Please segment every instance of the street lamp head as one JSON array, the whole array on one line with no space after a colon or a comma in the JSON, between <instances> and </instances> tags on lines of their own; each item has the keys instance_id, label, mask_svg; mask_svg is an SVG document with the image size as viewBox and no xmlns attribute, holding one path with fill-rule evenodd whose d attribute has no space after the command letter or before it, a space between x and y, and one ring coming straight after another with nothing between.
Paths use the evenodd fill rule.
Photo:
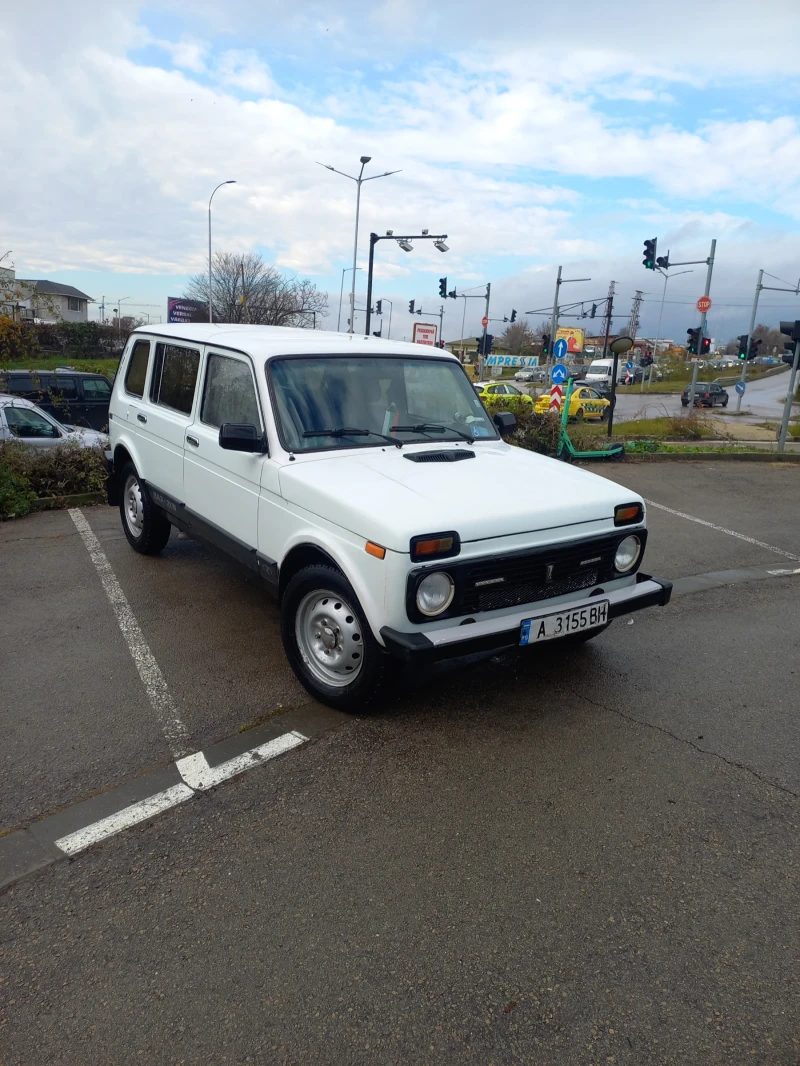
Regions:
<instances>
[{"instance_id":1,"label":"street lamp head","mask_svg":"<svg viewBox=\"0 0 800 1066\"><path fill-rule=\"evenodd\" d=\"M387 230L386 232L386 236L390 237L393 236L393 230Z\"/></svg>"},{"instance_id":2,"label":"street lamp head","mask_svg":"<svg viewBox=\"0 0 800 1066\"><path fill-rule=\"evenodd\" d=\"M234 184L238 182L234 179L230 179L223 183L226 184Z\"/></svg>"},{"instance_id":3,"label":"street lamp head","mask_svg":"<svg viewBox=\"0 0 800 1066\"><path fill-rule=\"evenodd\" d=\"M449 250L449 246L442 240L434 240L434 245L440 252L444 253Z\"/></svg>"},{"instance_id":4,"label":"street lamp head","mask_svg":"<svg viewBox=\"0 0 800 1066\"><path fill-rule=\"evenodd\" d=\"M410 252L413 250L413 246L409 240L401 239L397 242L403 251Z\"/></svg>"},{"instance_id":5,"label":"street lamp head","mask_svg":"<svg viewBox=\"0 0 800 1066\"><path fill-rule=\"evenodd\" d=\"M366 156L361 156L360 158L360 162L364 165L365 165L370 162L372 157Z\"/></svg>"},{"instance_id":6,"label":"street lamp head","mask_svg":"<svg viewBox=\"0 0 800 1066\"><path fill-rule=\"evenodd\" d=\"M423 236L425 236L429 235L429 230L428 228L424 228L421 232Z\"/></svg>"}]
</instances>

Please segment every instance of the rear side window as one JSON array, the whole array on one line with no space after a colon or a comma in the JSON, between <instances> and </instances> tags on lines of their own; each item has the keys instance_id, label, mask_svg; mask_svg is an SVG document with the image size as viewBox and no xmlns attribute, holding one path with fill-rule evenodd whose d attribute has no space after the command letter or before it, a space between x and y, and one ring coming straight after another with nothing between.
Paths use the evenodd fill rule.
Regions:
<instances>
[{"instance_id":1,"label":"rear side window","mask_svg":"<svg viewBox=\"0 0 800 1066\"><path fill-rule=\"evenodd\" d=\"M240 360L211 353L208 358L200 418L204 423L217 427L227 423L249 424L261 429L261 421L252 373L249 364Z\"/></svg>"},{"instance_id":2,"label":"rear side window","mask_svg":"<svg viewBox=\"0 0 800 1066\"><path fill-rule=\"evenodd\" d=\"M186 414L191 413L201 353L197 350L170 344L157 344L156 349L156 358L151 385L151 400L156 403Z\"/></svg>"},{"instance_id":3,"label":"rear side window","mask_svg":"<svg viewBox=\"0 0 800 1066\"><path fill-rule=\"evenodd\" d=\"M54 394L65 400L77 399L77 387L75 378L66 378L56 374L49 382L51 397L55 398Z\"/></svg>"},{"instance_id":4,"label":"rear side window","mask_svg":"<svg viewBox=\"0 0 800 1066\"><path fill-rule=\"evenodd\" d=\"M145 382L150 351L150 341L140 340L135 343L129 361L125 379L125 388L128 393L143 398Z\"/></svg>"},{"instance_id":5,"label":"rear side window","mask_svg":"<svg viewBox=\"0 0 800 1066\"><path fill-rule=\"evenodd\" d=\"M84 379L82 382L84 397L89 400L105 400L109 398L111 390L109 383L103 379Z\"/></svg>"}]
</instances>

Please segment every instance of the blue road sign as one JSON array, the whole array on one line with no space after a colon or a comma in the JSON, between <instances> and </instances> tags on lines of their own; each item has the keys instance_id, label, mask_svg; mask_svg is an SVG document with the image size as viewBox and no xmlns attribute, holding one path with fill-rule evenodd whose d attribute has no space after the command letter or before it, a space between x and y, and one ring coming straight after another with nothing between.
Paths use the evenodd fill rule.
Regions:
<instances>
[{"instance_id":1,"label":"blue road sign","mask_svg":"<svg viewBox=\"0 0 800 1066\"><path fill-rule=\"evenodd\" d=\"M568 372L566 367L562 364L555 364L551 370L551 381L555 384L559 385L564 383L568 377ZM564 345L566 346L566 341L564 341Z\"/></svg>"},{"instance_id":2,"label":"blue road sign","mask_svg":"<svg viewBox=\"0 0 800 1066\"><path fill-rule=\"evenodd\" d=\"M634 364L631 360L627 361L625 365L627 370L633 370L634 368Z\"/></svg>"},{"instance_id":3,"label":"blue road sign","mask_svg":"<svg viewBox=\"0 0 800 1066\"><path fill-rule=\"evenodd\" d=\"M742 381L738 381L735 386L735 391L740 395L744 394L746 387L746 383Z\"/></svg>"},{"instance_id":4,"label":"blue road sign","mask_svg":"<svg viewBox=\"0 0 800 1066\"><path fill-rule=\"evenodd\" d=\"M555 358L559 360L564 358L567 354L568 350L568 341L563 337L556 340L553 346L553 353Z\"/></svg>"}]
</instances>

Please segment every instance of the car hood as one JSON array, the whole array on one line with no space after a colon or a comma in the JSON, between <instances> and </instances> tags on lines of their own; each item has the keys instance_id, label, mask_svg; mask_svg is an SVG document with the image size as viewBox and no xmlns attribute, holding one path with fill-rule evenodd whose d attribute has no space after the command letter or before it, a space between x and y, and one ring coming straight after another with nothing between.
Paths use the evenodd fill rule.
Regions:
<instances>
[{"instance_id":1,"label":"car hood","mask_svg":"<svg viewBox=\"0 0 800 1066\"><path fill-rule=\"evenodd\" d=\"M64 428L69 432L69 440L78 441L83 447L104 446L108 446L109 440L108 435L88 428L71 425L65 425Z\"/></svg>"},{"instance_id":2,"label":"car hood","mask_svg":"<svg viewBox=\"0 0 800 1066\"><path fill-rule=\"evenodd\" d=\"M408 552L411 536L455 530L465 542L554 528L613 520L614 505L641 499L637 495L601 477L563 463L498 441L469 446L440 442L402 448L378 448L340 454L332 453L302 457L280 469L281 495L290 503L395 551ZM449 450L473 451L475 457L454 462L413 462L408 455Z\"/></svg>"}]
</instances>

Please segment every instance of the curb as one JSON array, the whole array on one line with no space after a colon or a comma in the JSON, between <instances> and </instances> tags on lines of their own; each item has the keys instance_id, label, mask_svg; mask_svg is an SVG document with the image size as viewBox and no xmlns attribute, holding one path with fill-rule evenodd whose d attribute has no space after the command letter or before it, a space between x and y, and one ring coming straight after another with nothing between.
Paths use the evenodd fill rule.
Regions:
<instances>
[{"instance_id":1,"label":"curb","mask_svg":"<svg viewBox=\"0 0 800 1066\"><path fill-rule=\"evenodd\" d=\"M85 506L105 502L105 494L101 492L90 492L87 493L63 496L51 496L38 498L31 503L31 510L36 511Z\"/></svg>"},{"instance_id":2,"label":"curb","mask_svg":"<svg viewBox=\"0 0 800 1066\"><path fill-rule=\"evenodd\" d=\"M51 864L78 856L86 849L128 828L141 825L174 806L181 804L247 770L259 766L351 720L349 716L312 702L292 710L158 769L35 821L30 826L0 835L0 891Z\"/></svg>"},{"instance_id":3,"label":"curb","mask_svg":"<svg viewBox=\"0 0 800 1066\"><path fill-rule=\"evenodd\" d=\"M800 463L800 454L771 452L766 450L753 452L676 452L665 453L653 452L626 452L625 461L637 462L682 461L740 461L782 463L793 464Z\"/></svg>"}]
</instances>

